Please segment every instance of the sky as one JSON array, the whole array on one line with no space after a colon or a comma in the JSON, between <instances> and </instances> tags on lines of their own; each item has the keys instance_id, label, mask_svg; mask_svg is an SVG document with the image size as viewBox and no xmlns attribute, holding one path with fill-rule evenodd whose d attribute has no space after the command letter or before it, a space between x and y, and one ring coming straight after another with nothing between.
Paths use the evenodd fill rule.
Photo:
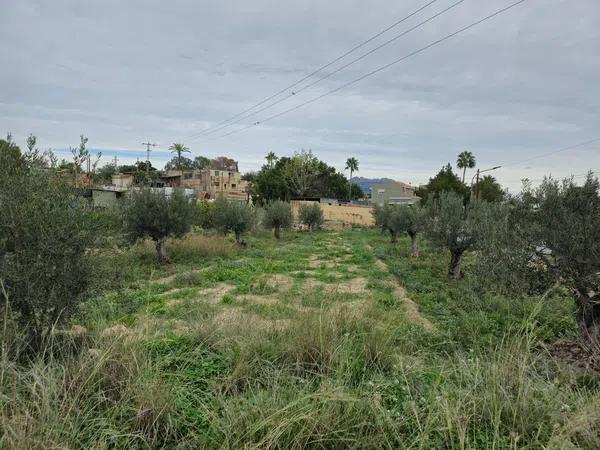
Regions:
<instances>
[{"instance_id":1,"label":"sky","mask_svg":"<svg viewBox=\"0 0 600 450\"><path fill-rule=\"evenodd\" d=\"M287 157L302 149L311 149L317 156L342 171L351 155L359 161L359 176L392 178L415 184L424 183L448 162L455 166L457 154L466 149L474 153L480 170L502 165L491 173L512 192L518 191L522 177L536 181L548 174L559 177L600 169L600 140L563 151L558 150L600 138L600 0L528 0L497 16L356 83L275 118L270 117L318 97L395 60L400 59L508 5L516 0L462 0L434 0L406 0L402 1L314 0L224 0L219 2L186 0L71 0L0 0L0 134L10 133L22 147L30 132L37 136L40 149L50 148L67 158L69 146L77 146L81 133L89 138L88 148L103 153L100 166L117 155L120 164L146 158L142 141L158 143L151 155L153 165L160 167L170 158L169 145L182 141L197 156L229 156L239 161L242 172L259 169L269 151ZM215 126L283 89L279 104L215 131ZM423 7L421 11L358 50L291 89L285 89L396 22ZM410 32L337 73L331 72L412 27ZM324 75L330 75L318 84L291 95ZM422 26L416 25L439 13L437 17ZM467 183L476 172L467 172Z\"/></svg>"}]
</instances>

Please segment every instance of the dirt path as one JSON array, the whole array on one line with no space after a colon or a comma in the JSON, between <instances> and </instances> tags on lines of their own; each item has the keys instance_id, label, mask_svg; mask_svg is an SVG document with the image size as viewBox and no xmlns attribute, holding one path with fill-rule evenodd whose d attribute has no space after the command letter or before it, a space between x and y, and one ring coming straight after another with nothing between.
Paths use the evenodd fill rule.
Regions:
<instances>
[{"instance_id":1,"label":"dirt path","mask_svg":"<svg viewBox=\"0 0 600 450\"><path fill-rule=\"evenodd\" d=\"M389 282L393 289L394 296L402 302L405 312L407 320L419 324L427 331L432 333L437 331L436 327L426 318L421 314L416 303L408 297L405 289L398 281L394 275L390 273L389 269L386 263L375 256L376 260L375 263L378 269L389 274ZM366 245L371 250L372 250L372 246Z\"/></svg>"}]
</instances>

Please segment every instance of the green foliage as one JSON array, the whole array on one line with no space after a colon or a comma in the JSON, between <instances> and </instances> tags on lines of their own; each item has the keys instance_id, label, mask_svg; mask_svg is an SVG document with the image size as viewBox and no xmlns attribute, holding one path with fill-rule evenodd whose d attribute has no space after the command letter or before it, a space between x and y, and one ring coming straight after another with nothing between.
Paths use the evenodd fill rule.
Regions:
<instances>
[{"instance_id":1,"label":"green foliage","mask_svg":"<svg viewBox=\"0 0 600 450\"><path fill-rule=\"evenodd\" d=\"M539 208L535 215L539 224L540 240L552 253L552 263L550 267L573 294L577 311L576 316L583 335L597 342L600 338L600 275L600 182L590 173L583 185L577 186L572 179L566 179L562 183L547 178L533 194L537 200Z\"/></svg>"},{"instance_id":2,"label":"green foliage","mask_svg":"<svg viewBox=\"0 0 600 450\"><path fill-rule=\"evenodd\" d=\"M352 182L350 189L351 195L351 199L354 200L360 199L364 198L365 195L360 185L353 183Z\"/></svg>"},{"instance_id":3,"label":"green foliage","mask_svg":"<svg viewBox=\"0 0 600 450\"><path fill-rule=\"evenodd\" d=\"M110 184L112 181L112 176L117 173L117 171L114 164L110 163L112 164L107 164L101 167L96 171L95 176L95 180L100 183L105 184Z\"/></svg>"},{"instance_id":4,"label":"green foliage","mask_svg":"<svg viewBox=\"0 0 600 450\"><path fill-rule=\"evenodd\" d=\"M194 158L193 163L193 168L199 170L205 169L210 167L211 165L211 161L210 159L203 156L198 156Z\"/></svg>"},{"instance_id":5,"label":"green foliage","mask_svg":"<svg viewBox=\"0 0 600 450\"><path fill-rule=\"evenodd\" d=\"M405 233L411 237L411 254L418 257L417 236L425 226L425 217L426 211L418 205L388 205L381 208L383 211L376 213L379 215L378 220L383 221L383 226L390 232L392 242L395 243L399 235Z\"/></svg>"},{"instance_id":6,"label":"green foliage","mask_svg":"<svg viewBox=\"0 0 600 450\"><path fill-rule=\"evenodd\" d=\"M457 162L457 166L459 169L463 169L463 173L462 180L463 184L465 181L466 168L474 168L476 163L475 156L469 151L463 151L458 155Z\"/></svg>"},{"instance_id":7,"label":"green foliage","mask_svg":"<svg viewBox=\"0 0 600 450\"><path fill-rule=\"evenodd\" d=\"M425 231L431 243L439 248L444 248L449 250L451 254L451 260L448 273L450 277L456 279L462 276L461 269L461 260L464 253L479 248L483 244L487 229L494 224L494 209L485 202L469 202L466 207L462 197L452 192L442 192L439 198L429 204Z\"/></svg>"},{"instance_id":8,"label":"green foliage","mask_svg":"<svg viewBox=\"0 0 600 450\"><path fill-rule=\"evenodd\" d=\"M124 229L126 236L131 242L148 237L156 242L157 247L158 259L161 264L168 262L168 258L164 246L166 237L181 237L190 230L194 215L194 204L179 190L175 190L169 198L162 192L146 188L132 193L125 203L123 210Z\"/></svg>"},{"instance_id":9,"label":"green foliage","mask_svg":"<svg viewBox=\"0 0 600 450\"><path fill-rule=\"evenodd\" d=\"M432 199L437 199L444 192L453 192L464 198L468 195L468 188L453 171L451 165L449 164L443 167L437 175L430 179L426 187L422 188L417 191L417 195L422 198L423 203L429 202Z\"/></svg>"},{"instance_id":10,"label":"green foliage","mask_svg":"<svg viewBox=\"0 0 600 450\"><path fill-rule=\"evenodd\" d=\"M379 206L376 203L373 207L372 214L375 222L375 226L381 229L382 233L388 231L388 220L391 209L390 205Z\"/></svg>"},{"instance_id":11,"label":"green foliage","mask_svg":"<svg viewBox=\"0 0 600 450\"><path fill-rule=\"evenodd\" d=\"M504 291L515 292L541 292L558 283L569 289L575 302L577 320L583 336L595 340L600 338L600 308L596 299L600 290L600 219L600 190L598 180L590 174L582 186L577 186L571 178L561 182L547 178L538 189L533 189L527 184L519 196L510 199L508 205L498 215L489 229L485 247L480 258L482 265L482 276Z\"/></svg>"},{"instance_id":12,"label":"green foliage","mask_svg":"<svg viewBox=\"0 0 600 450\"><path fill-rule=\"evenodd\" d=\"M62 322L69 317L87 289L91 274L88 250L94 240L94 232L99 233L98 224L93 221L87 206L63 178L30 166L16 145L0 140L0 160L4 172L0 178L0 203L2 210L0 217L0 296L5 312L11 311L15 314L14 318L29 334L28 343L34 350L38 349L44 336L56 322Z\"/></svg>"},{"instance_id":13,"label":"green foliage","mask_svg":"<svg viewBox=\"0 0 600 450\"><path fill-rule=\"evenodd\" d=\"M196 208L194 214L194 225L198 226L206 230L211 229L215 227L215 204L210 202L204 201L197 201L196 204Z\"/></svg>"},{"instance_id":14,"label":"green foliage","mask_svg":"<svg viewBox=\"0 0 600 450\"><path fill-rule=\"evenodd\" d=\"M275 237L279 239L281 229L289 228L292 224L293 218L291 207L289 203L277 200L266 206L262 224L268 229L273 229Z\"/></svg>"},{"instance_id":15,"label":"green foliage","mask_svg":"<svg viewBox=\"0 0 600 450\"><path fill-rule=\"evenodd\" d=\"M194 169L194 161L191 159L183 156L182 155L180 159L178 156L174 156L172 159L165 163L164 170L170 171L179 170L190 170Z\"/></svg>"},{"instance_id":16,"label":"green foliage","mask_svg":"<svg viewBox=\"0 0 600 450\"><path fill-rule=\"evenodd\" d=\"M256 215L251 206L245 203L234 201L228 201L224 199L219 199L214 202L215 209L214 216L215 227L225 234L233 231L237 243L240 244L242 235L251 229L256 220Z\"/></svg>"},{"instance_id":17,"label":"green foliage","mask_svg":"<svg viewBox=\"0 0 600 450\"><path fill-rule=\"evenodd\" d=\"M490 175L486 175L477 183L475 183L473 187L474 195L481 200L489 202L499 202L504 201L505 193L500 184L496 181L494 177Z\"/></svg>"},{"instance_id":18,"label":"green foliage","mask_svg":"<svg viewBox=\"0 0 600 450\"><path fill-rule=\"evenodd\" d=\"M303 150L290 157L283 157L276 159L271 159L254 177L253 183L255 192L255 203L264 204L274 200L281 200L288 201L293 198L314 197L348 198L348 179L334 168L321 161L310 151ZM362 196L362 192L353 188L352 195L358 197Z\"/></svg>"},{"instance_id":19,"label":"green foliage","mask_svg":"<svg viewBox=\"0 0 600 450\"><path fill-rule=\"evenodd\" d=\"M300 204L298 211L298 218L299 222L307 226L310 232L316 230L320 228L324 221L324 217L322 209L318 203L314 202L309 204Z\"/></svg>"}]
</instances>

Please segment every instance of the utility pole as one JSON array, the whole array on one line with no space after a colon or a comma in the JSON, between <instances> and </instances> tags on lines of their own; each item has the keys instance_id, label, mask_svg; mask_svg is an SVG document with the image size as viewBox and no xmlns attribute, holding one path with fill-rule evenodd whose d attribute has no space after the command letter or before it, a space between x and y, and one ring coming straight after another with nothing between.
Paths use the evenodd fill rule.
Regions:
<instances>
[{"instance_id":1,"label":"utility pole","mask_svg":"<svg viewBox=\"0 0 600 450\"><path fill-rule=\"evenodd\" d=\"M140 144L143 145L145 145L147 150L147 158L146 163L147 161L146 169L146 173L148 179L149 172L150 160L150 151L151 151L150 147L155 147L158 145L154 143L150 143L149 141L145 143Z\"/></svg>"},{"instance_id":2,"label":"utility pole","mask_svg":"<svg viewBox=\"0 0 600 450\"><path fill-rule=\"evenodd\" d=\"M473 177L471 181L471 194L473 191L473 182L476 177L477 181L475 187L475 199L479 201L480 190L479 181L479 177L480 173L492 171L500 168L503 166L496 166L491 168L483 170L477 169L476 173Z\"/></svg>"}]
</instances>

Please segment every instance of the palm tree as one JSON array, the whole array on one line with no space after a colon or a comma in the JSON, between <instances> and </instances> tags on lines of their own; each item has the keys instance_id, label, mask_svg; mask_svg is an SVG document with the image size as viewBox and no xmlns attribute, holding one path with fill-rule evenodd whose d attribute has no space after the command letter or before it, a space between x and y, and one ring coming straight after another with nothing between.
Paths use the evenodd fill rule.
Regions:
<instances>
[{"instance_id":1,"label":"palm tree","mask_svg":"<svg viewBox=\"0 0 600 450\"><path fill-rule=\"evenodd\" d=\"M463 151L458 155L457 162L457 167L463 170L462 182L464 183L465 179L466 169L469 168L474 168L476 164L475 156L469 151Z\"/></svg>"},{"instance_id":2,"label":"palm tree","mask_svg":"<svg viewBox=\"0 0 600 450\"><path fill-rule=\"evenodd\" d=\"M169 148L170 151L177 154L178 162L178 168L180 169L181 173L181 185L183 185L183 169L181 160L182 156L182 153L191 153L190 150L181 143L173 143Z\"/></svg>"},{"instance_id":3,"label":"palm tree","mask_svg":"<svg viewBox=\"0 0 600 450\"><path fill-rule=\"evenodd\" d=\"M352 180L353 172L358 171L358 161L353 157L347 159L346 164L346 170L350 170L349 189L349 201L351 201L352 191L351 192L352 186Z\"/></svg>"},{"instance_id":4,"label":"palm tree","mask_svg":"<svg viewBox=\"0 0 600 450\"><path fill-rule=\"evenodd\" d=\"M275 161L279 160L278 159L274 152L269 152L265 158L267 161L270 169L271 168L272 168Z\"/></svg>"}]
</instances>

